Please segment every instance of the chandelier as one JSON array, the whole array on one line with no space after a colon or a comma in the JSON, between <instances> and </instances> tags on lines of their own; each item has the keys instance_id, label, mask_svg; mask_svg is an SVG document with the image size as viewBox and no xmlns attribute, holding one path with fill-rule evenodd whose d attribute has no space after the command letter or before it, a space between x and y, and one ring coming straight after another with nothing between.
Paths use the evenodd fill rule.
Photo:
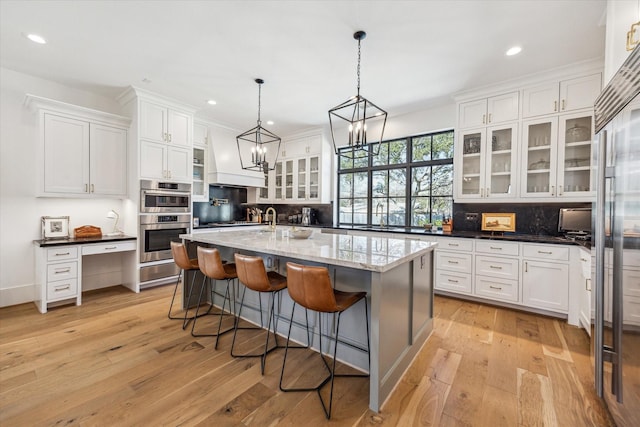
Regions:
<instances>
[{"instance_id":1,"label":"chandelier","mask_svg":"<svg viewBox=\"0 0 640 427\"><path fill-rule=\"evenodd\" d=\"M258 171L266 173L269 170L273 170L280 150L281 138L268 130L262 127L260 115L261 111L261 86L265 81L261 79L255 79L259 89L258 96L258 109L257 126L241 134L236 137L238 149L240 157L242 169Z\"/></svg>"},{"instance_id":2,"label":"chandelier","mask_svg":"<svg viewBox=\"0 0 640 427\"><path fill-rule=\"evenodd\" d=\"M361 42L366 36L365 31L357 31L353 36L358 42L357 77L357 93L346 101L329 110L329 119L332 139L336 155L340 154L338 144L342 147L350 146L353 150L346 150L348 157L366 157L370 153L377 156L384 132L388 113L360 95L360 73L361 51ZM333 122L342 123L338 119L348 122L347 134L341 133L336 137L336 130ZM374 127L379 127L379 133L374 131ZM342 143L346 140L346 144Z\"/></svg>"}]
</instances>

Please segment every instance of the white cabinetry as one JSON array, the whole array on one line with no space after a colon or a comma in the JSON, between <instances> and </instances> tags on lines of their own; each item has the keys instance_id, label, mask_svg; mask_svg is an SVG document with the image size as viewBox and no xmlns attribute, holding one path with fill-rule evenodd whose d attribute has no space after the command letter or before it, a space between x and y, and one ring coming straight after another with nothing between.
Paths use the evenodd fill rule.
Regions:
<instances>
[{"instance_id":1,"label":"white cabinetry","mask_svg":"<svg viewBox=\"0 0 640 427\"><path fill-rule=\"evenodd\" d=\"M570 111L588 108L592 108L595 100L599 94L601 89L601 73L560 81L551 82L523 89L523 118L527 118L544 115Z\"/></svg>"},{"instance_id":2,"label":"white cabinetry","mask_svg":"<svg viewBox=\"0 0 640 427\"><path fill-rule=\"evenodd\" d=\"M140 129L140 137L147 140L158 142L170 143L176 146L191 147L192 115L186 112L176 110L164 105L148 101L142 101L140 108L141 112Z\"/></svg>"},{"instance_id":3,"label":"white cabinetry","mask_svg":"<svg viewBox=\"0 0 640 427\"><path fill-rule=\"evenodd\" d=\"M438 248L435 252L435 262L436 266L434 276L434 288L459 293L472 294L473 284L472 276L473 268L472 256L473 248L473 241L468 239L445 238L443 239L438 239Z\"/></svg>"},{"instance_id":4,"label":"white cabinetry","mask_svg":"<svg viewBox=\"0 0 640 427\"><path fill-rule=\"evenodd\" d=\"M463 172L456 174L456 199L494 199L515 198L517 194L516 173L518 161L517 152L517 124L512 124L465 130L459 132L457 136L458 142L454 148L455 152L454 159L456 164L455 169Z\"/></svg>"},{"instance_id":5,"label":"white cabinetry","mask_svg":"<svg viewBox=\"0 0 640 427\"><path fill-rule=\"evenodd\" d=\"M199 123L194 123L193 161L192 170L193 175L192 192L192 201L208 201L208 186L207 177L208 172L207 168L208 158L208 144L209 136L208 128L206 125Z\"/></svg>"},{"instance_id":6,"label":"white cabinetry","mask_svg":"<svg viewBox=\"0 0 640 427\"><path fill-rule=\"evenodd\" d=\"M525 198L533 197L538 198L558 198L589 201L593 195L592 186L591 142L593 138L593 120L592 111L586 110L582 112L530 120L523 122L523 143L521 189L521 196Z\"/></svg>"},{"instance_id":7,"label":"white cabinetry","mask_svg":"<svg viewBox=\"0 0 640 427\"><path fill-rule=\"evenodd\" d=\"M27 94L27 105L35 107L39 113L40 139L37 152L39 177L38 194L42 196L65 197L127 197L127 129L130 119Z\"/></svg>"},{"instance_id":8,"label":"white cabinetry","mask_svg":"<svg viewBox=\"0 0 640 427\"><path fill-rule=\"evenodd\" d=\"M519 103L519 92L516 91L483 99L460 103L458 112L459 116L458 121L460 128L476 127L486 125L492 125L517 120L519 116L518 101Z\"/></svg>"},{"instance_id":9,"label":"white cabinetry","mask_svg":"<svg viewBox=\"0 0 640 427\"><path fill-rule=\"evenodd\" d=\"M561 312L567 312L569 301L569 249L558 245L523 244L523 273L522 277L523 293L523 303L527 306Z\"/></svg>"},{"instance_id":10,"label":"white cabinetry","mask_svg":"<svg viewBox=\"0 0 640 427\"><path fill-rule=\"evenodd\" d=\"M519 244L517 243L490 241L476 241L475 269L476 281L475 293L480 296L484 296L494 299L515 302L519 302L519 260L517 257L519 254Z\"/></svg>"}]
</instances>

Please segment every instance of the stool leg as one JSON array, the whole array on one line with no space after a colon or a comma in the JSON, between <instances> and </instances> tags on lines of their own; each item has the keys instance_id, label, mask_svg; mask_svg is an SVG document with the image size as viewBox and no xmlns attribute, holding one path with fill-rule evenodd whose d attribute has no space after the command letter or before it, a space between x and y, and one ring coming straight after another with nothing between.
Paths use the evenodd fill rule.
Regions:
<instances>
[{"instance_id":1,"label":"stool leg","mask_svg":"<svg viewBox=\"0 0 640 427\"><path fill-rule=\"evenodd\" d=\"M183 320L183 324L182 329L184 330L190 321L195 319L195 316L191 317L188 317L188 313L189 309L188 304L190 303L196 275L197 275L197 271L195 271L192 280L187 299L187 305L185 308L185 312ZM183 281L184 283L184 278L187 274L183 274Z\"/></svg>"},{"instance_id":2,"label":"stool leg","mask_svg":"<svg viewBox=\"0 0 640 427\"><path fill-rule=\"evenodd\" d=\"M211 284L211 290L212 300L206 312L200 315L198 315L199 308L201 304L204 291L206 287L205 282L207 278L205 276L199 297L194 321L193 322L191 330L191 334L193 337L218 337L221 333L220 332L220 328L222 321L222 317L225 315L224 310L224 306L226 301L226 297L223 301L223 307L220 313L219 318L218 332L213 334L196 334L194 331L197 318L205 315L209 314L213 306L213 298L214 286L215 285ZM221 332L223 334L232 330L234 328L230 328ZM217 349L217 338L214 348ZM228 280L227 282L227 292L228 290Z\"/></svg>"},{"instance_id":3,"label":"stool leg","mask_svg":"<svg viewBox=\"0 0 640 427\"><path fill-rule=\"evenodd\" d=\"M176 317L171 315L172 309L180 280L182 278L184 270L181 269L175 285L173 294L168 313L168 318L173 320L176 319L180 319L183 317Z\"/></svg>"},{"instance_id":4,"label":"stool leg","mask_svg":"<svg viewBox=\"0 0 640 427\"><path fill-rule=\"evenodd\" d=\"M225 315L224 310L225 304L228 298L229 302L229 315L233 315L231 312L231 304L229 286L230 282L227 278L227 285L226 287L225 296L223 300L223 304L220 315L219 320L218 330L216 334L216 341L214 347L217 351L218 342L220 335L230 331L234 329L234 327L229 328L221 333L221 327L223 316Z\"/></svg>"}]
</instances>

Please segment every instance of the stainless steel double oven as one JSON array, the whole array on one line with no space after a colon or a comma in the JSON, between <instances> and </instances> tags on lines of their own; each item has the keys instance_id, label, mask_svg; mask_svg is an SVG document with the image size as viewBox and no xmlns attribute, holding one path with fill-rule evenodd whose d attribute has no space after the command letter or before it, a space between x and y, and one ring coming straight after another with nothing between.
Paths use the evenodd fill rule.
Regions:
<instances>
[{"instance_id":1,"label":"stainless steel double oven","mask_svg":"<svg viewBox=\"0 0 640 427\"><path fill-rule=\"evenodd\" d=\"M178 275L179 271L172 259L170 241L179 240L179 235L189 233L191 221L191 184L142 180L140 184L140 210L139 214L140 258L140 277L141 287L153 283L159 283L164 279L172 278Z\"/></svg>"}]
</instances>

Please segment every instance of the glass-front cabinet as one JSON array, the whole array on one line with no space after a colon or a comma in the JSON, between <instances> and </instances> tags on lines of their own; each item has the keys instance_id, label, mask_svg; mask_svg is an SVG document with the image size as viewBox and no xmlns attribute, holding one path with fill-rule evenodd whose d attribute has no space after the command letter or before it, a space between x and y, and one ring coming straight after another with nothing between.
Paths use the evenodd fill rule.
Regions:
<instances>
[{"instance_id":1,"label":"glass-front cabinet","mask_svg":"<svg viewBox=\"0 0 640 427\"><path fill-rule=\"evenodd\" d=\"M592 196L591 180L592 170L591 153L593 134L593 122L591 112L584 112L528 121L523 123L523 144L526 148L522 157L522 167L523 173L521 191L521 197L540 197L583 198Z\"/></svg>"},{"instance_id":2,"label":"glass-front cabinet","mask_svg":"<svg viewBox=\"0 0 640 427\"><path fill-rule=\"evenodd\" d=\"M207 152L205 147L198 147L194 146L193 151L193 171L192 194L193 201L207 201L208 195L208 186L206 182L206 154Z\"/></svg>"},{"instance_id":3,"label":"glass-front cabinet","mask_svg":"<svg viewBox=\"0 0 640 427\"><path fill-rule=\"evenodd\" d=\"M462 169L461 180L458 184L458 199L514 198L516 189L515 174L517 159L517 124L500 126L471 130L462 131L456 149L456 161L461 163L457 167Z\"/></svg>"},{"instance_id":4,"label":"glass-front cabinet","mask_svg":"<svg viewBox=\"0 0 640 427\"><path fill-rule=\"evenodd\" d=\"M275 200L282 200L284 191L283 184L283 166L282 162L277 162L275 166L274 174L275 190Z\"/></svg>"},{"instance_id":5,"label":"glass-front cabinet","mask_svg":"<svg viewBox=\"0 0 640 427\"><path fill-rule=\"evenodd\" d=\"M297 182L296 186L297 190L296 194L296 198L300 200L304 200L307 196L306 190L307 174L307 158L301 158L297 160Z\"/></svg>"}]
</instances>

